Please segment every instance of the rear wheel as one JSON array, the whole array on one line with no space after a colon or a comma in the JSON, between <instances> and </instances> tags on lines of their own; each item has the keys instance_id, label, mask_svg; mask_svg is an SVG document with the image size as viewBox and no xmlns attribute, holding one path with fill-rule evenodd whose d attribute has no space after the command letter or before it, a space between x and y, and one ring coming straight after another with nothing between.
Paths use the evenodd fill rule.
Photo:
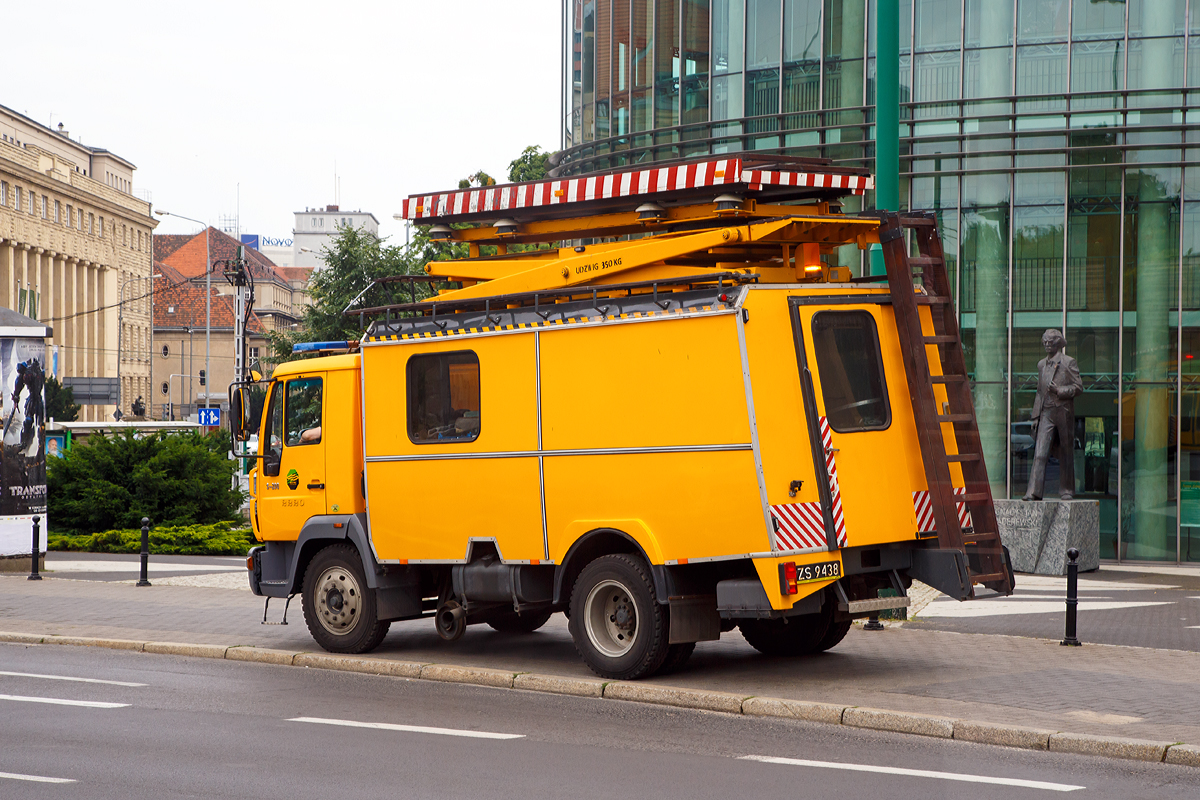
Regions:
<instances>
[{"instance_id":1,"label":"rear wheel","mask_svg":"<svg viewBox=\"0 0 1200 800\"><path fill-rule=\"evenodd\" d=\"M577 651L592 670L604 678L631 680L652 674L662 666L669 653L667 611L657 602L649 570L640 558L624 554L601 556L583 569L575 583L571 599L570 629Z\"/></svg>"},{"instance_id":2,"label":"rear wheel","mask_svg":"<svg viewBox=\"0 0 1200 800\"><path fill-rule=\"evenodd\" d=\"M547 610L539 612L528 611L522 614L514 612L507 612L488 620L488 624L497 631L508 633L532 633L544 625L549 620L554 612Z\"/></svg>"},{"instance_id":3,"label":"rear wheel","mask_svg":"<svg viewBox=\"0 0 1200 800\"><path fill-rule=\"evenodd\" d=\"M349 545L339 544L322 549L311 561L305 573L302 592L302 604L306 624L317 643L327 651L337 653L365 653L378 646L388 631L390 623L378 621L375 593L367 587L358 551Z\"/></svg>"},{"instance_id":4,"label":"rear wheel","mask_svg":"<svg viewBox=\"0 0 1200 800\"><path fill-rule=\"evenodd\" d=\"M813 652L821 652L826 651L834 647L842 641L852 626L852 620L845 620L840 622L832 622L829 627L825 635L820 641Z\"/></svg>"}]
</instances>

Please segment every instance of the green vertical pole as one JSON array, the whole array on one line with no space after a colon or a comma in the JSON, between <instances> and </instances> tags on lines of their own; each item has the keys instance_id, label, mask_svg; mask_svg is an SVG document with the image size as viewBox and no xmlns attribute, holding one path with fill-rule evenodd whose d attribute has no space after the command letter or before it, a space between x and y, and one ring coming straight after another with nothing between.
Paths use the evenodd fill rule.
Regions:
<instances>
[{"instance_id":1,"label":"green vertical pole","mask_svg":"<svg viewBox=\"0 0 1200 800\"><path fill-rule=\"evenodd\" d=\"M877 0L877 13L875 127L875 186L876 208L880 210L899 211L899 0ZM873 248L871 255L871 274L876 275L886 274L881 251Z\"/></svg>"}]
</instances>

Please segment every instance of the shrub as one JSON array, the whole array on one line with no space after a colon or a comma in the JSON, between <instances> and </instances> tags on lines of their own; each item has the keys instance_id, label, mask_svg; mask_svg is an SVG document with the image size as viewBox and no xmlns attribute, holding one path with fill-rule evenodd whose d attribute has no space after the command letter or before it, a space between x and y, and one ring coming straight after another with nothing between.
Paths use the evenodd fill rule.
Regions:
<instances>
[{"instance_id":1,"label":"shrub","mask_svg":"<svg viewBox=\"0 0 1200 800\"><path fill-rule=\"evenodd\" d=\"M150 553L157 555L245 555L255 541L250 528L238 527L240 523L222 522L206 525L166 526L152 528L150 534ZM139 528L107 531L88 535L49 534L49 550L113 553L139 553L141 548L141 532Z\"/></svg>"},{"instance_id":2,"label":"shrub","mask_svg":"<svg viewBox=\"0 0 1200 800\"><path fill-rule=\"evenodd\" d=\"M140 528L142 517L147 517L157 526L182 526L222 522L234 518L242 501L242 493L231 484L235 462L226 456L228 434L156 434L140 437L127 430L121 435L109 437L99 433L91 435L85 444L76 444L60 458L47 460L48 518L53 530L78 536L117 529Z\"/></svg>"}]
</instances>

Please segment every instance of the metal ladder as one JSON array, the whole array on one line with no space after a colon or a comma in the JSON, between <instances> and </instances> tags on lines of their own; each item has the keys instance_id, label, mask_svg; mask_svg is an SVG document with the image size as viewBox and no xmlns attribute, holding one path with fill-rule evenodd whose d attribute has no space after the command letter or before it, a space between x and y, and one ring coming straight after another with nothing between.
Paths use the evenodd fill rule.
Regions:
<instances>
[{"instance_id":1,"label":"metal ladder","mask_svg":"<svg viewBox=\"0 0 1200 800\"><path fill-rule=\"evenodd\" d=\"M959 550L965 554L971 583L980 584L1006 595L1013 591L1011 565L1000 539L950 285L936 222L932 214L883 214L880 237L930 497L939 548ZM965 481L965 494L957 493L952 483L951 464L959 464ZM952 423L956 452L949 454L943 424ZM924 331L919 308L928 307L934 333ZM910 230L919 255L910 257L904 231ZM935 346L941 374L933 375L929 346ZM963 502L970 513L970 526L963 526L958 509ZM934 388L942 385L947 397L941 408Z\"/></svg>"}]
</instances>

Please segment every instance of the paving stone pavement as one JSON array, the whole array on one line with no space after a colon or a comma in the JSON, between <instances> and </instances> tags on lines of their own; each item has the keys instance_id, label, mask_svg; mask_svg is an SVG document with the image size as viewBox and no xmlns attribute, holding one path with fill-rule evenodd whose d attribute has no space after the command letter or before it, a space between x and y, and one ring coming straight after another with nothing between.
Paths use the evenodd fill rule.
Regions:
<instances>
[{"instance_id":1,"label":"paving stone pavement","mask_svg":"<svg viewBox=\"0 0 1200 800\"><path fill-rule=\"evenodd\" d=\"M1058 641L993 634L968 634L891 624L881 633L854 628L843 643L829 653L797 659L767 658L750 648L736 631L700 645L683 671L649 681L664 685L880 708L1071 732L1200 743L1200 652L1089 644L1081 648L1060 647ZM318 650L305 627L298 599L293 604L287 626L261 626L263 601L243 590L172 585L148 587L51 577L35 584L19 576L0 576L0 631L266 647L299 652ZM576 654L563 615L558 615L533 635L501 634L484 625L472 626L458 643L445 643L436 636L430 619L396 623L374 657L594 678ZM274 601L270 619L279 621L283 604Z\"/></svg>"}]
</instances>

